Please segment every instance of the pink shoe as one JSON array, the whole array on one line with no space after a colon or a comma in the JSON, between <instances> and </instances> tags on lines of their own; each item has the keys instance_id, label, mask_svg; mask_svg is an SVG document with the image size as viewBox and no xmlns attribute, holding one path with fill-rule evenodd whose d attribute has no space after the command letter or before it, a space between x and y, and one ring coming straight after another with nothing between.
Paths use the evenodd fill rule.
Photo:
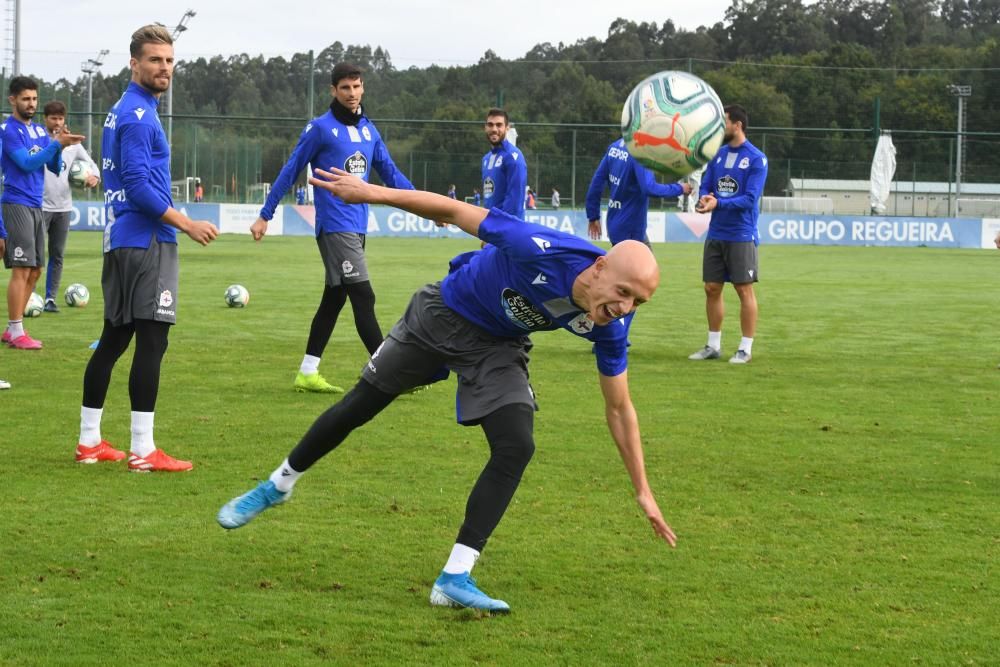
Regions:
<instances>
[{"instance_id":1,"label":"pink shoe","mask_svg":"<svg viewBox=\"0 0 1000 667\"><path fill-rule=\"evenodd\" d=\"M41 349L43 346L41 342L32 338L25 332L23 335L13 340L9 340L8 344L14 349L31 350Z\"/></svg>"},{"instance_id":2,"label":"pink shoe","mask_svg":"<svg viewBox=\"0 0 1000 667\"><path fill-rule=\"evenodd\" d=\"M0 342L9 345L11 341L11 337L9 331L5 329L2 335L0 335Z\"/></svg>"}]
</instances>

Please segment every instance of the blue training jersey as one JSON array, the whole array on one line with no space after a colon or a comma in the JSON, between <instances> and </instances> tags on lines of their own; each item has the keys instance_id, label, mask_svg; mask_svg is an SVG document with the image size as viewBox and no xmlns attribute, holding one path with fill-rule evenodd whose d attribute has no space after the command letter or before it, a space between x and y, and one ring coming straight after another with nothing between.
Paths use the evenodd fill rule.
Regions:
<instances>
[{"instance_id":1,"label":"blue training jersey","mask_svg":"<svg viewBox=\"0 0 1000 667\"><path fill-rule=\"evenodd\" d=\"M336 167L368 181L373 167L387 187L399 189L415 189L410 182L395 165L374 124L362 114L357 125L346 125L335 118L331 110L306 125L293 152L277 178L260 213L262 219L271 220L279 202L293 184L297 176L307 165L326 170ZM352 232L363 234L367 232L368 204L348 204L323 188L315 188L314 193L316 212L315 233Z\"/></svg>"},{"instance_id":2,"label":"blue training jersey","mask_svg":"<svg viewBox=\"0 0 1000 667\"><path fill-rule=\"evenodd\" d=\"M58 174L61 168L61 144L50 139L44 126L30 122L25 123L10 115L2 125L2 150L0 150L0 169L2 169L4 187L0 202L7 204L19 204L33 208L41 208L43 203L44 181L43 167Z\"/></svg>"},{"instance_id":3,"label":"blue training jersey","mask_svg":"<svg viewBox=\"0 0 1000 667\"><path fill-rule=\"evenodd\" d=\"M526 223L493 207L479 227L479 237L489 244L484 249L462 254L452 260L450 273L442 282L442 299L451 309L492 335L507 338L526 336L535 331L565 329L594 343L598 370L605 376L616 376L627 369L627 327L624 317L598 327L572 299L572 286L578 275L592 265L605 251L576 236L538 225Z\"/></svg>"},{"instance_id":4,"label":"blue training jersey","mask_svg":"<svg viewBox=\"0 0 1000 667\"><path fill-rule=\"evenodd\" d=\"M527 184L527 166L523 153L505 139L500 145L494 147L483 157L481 170L483 185L483 206L487 208L496 208L517 218L523 220L525 211L525 199Z\"/></svg>"},{"instance_id":5,"label":"blue training jersey","mask_svg":"<svg viewBox=\"0 0 1000 667\"><path fill-rule=\"evenodd\" d=\"M600 216L600 202L605 186L609 186L609 201L606 219L608 236L613 245L625 240L645 241L647 237L648 198L652 196L661 197L677 197L684 193L680 183L660 184L656 182L653 173L630 156L623 139L619 139L609 146L594 175L587 192L585 201L587 220L598 220Z\"/></svg>"},{"instance_id":6,"label":"blue training jersey","mask_svg":"<svg viewBox=\"0 0 1000 667\"><path fill-rule=\"evenodd\" d=\"M702 177L700 196L711 193L717 198L717 206L712 212L707 238L720 241L760 243L757 225L760 203L768 171L766 156L747 140L738 147L734 148L725 143L708 165Z\"/></svg>"},{"instance_id":7,"label":"blue training jersey","mask_svg":"<svg viewBox=\"0 0 1000 667\"><path fill-rule=\"evenodd\" d=\"M162 243L176 243L176 229L160 219L172 205L170 169L170 147L157 113L158 98L136 83L131 81L122 96L111 108L105 120L102 141L102 178L105 188L106 223L104 241L104 251L120 248L148 248L153 238Z\"/></svg>"}]
</instances>

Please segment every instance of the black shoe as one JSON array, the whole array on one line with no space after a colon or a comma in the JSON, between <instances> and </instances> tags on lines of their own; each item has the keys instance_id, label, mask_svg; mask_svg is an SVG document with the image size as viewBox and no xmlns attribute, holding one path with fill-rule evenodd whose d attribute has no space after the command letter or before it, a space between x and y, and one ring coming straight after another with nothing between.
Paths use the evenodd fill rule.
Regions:
<instances>
[{"instance_id":1,"label":"black shoe","mask_svg":"<svg viewBox=\"0 0 1000 667\"><path fill-rule=\"evenodd\" d=\"M47 299L44 304L43 311L47 313L56 313L61 312L53 299Z\"/></svg>"}]
</instances>

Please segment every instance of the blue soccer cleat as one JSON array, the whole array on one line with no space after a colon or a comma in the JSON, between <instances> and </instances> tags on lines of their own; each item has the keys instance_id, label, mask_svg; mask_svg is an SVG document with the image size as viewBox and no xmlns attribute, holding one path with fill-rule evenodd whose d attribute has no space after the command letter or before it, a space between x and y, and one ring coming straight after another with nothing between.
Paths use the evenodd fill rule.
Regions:
<instances>
[{"instance_id":1,"label":"blue soccer cleat","mask_svg":"<svg viewBox=\"0 0 1000 667\"><path fill-rule=\"evenodd\" d=\"M509 605L504 601L491 598L478 589L474 580L468 572L453 574L442 572L434 584L430 596L430 605L475 609L485 611L491 614L507 614L511 611Z\"/></svg>"},{"instance_id":2,"label":"blue soccer cleat","mask_svg":"<svg viewBox=\"0 0 1000 667\"><path fill-rule=\"evenodd\" d=\"M283 503L290 497L291 492L280 492L271 480L266 480L250 491L233 499L221 508L217 516L217 521L223 528L232 529L244 526L259 514L271 506Z\"/></svg>"}]
</instances>

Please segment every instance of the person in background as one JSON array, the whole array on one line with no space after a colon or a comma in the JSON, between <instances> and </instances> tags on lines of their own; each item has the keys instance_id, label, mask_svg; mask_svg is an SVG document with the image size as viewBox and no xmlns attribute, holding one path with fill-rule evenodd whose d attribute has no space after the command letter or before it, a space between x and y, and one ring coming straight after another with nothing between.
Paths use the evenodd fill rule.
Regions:
<instances>
[{"instance_id":1,"label":"person in background","mask_svg":"<svg viewBox=\"0 0 1000 667\"><path fill-rule=\"evenodd\" d=\"M80 161L87 165L89 173L84 184L86 188L94 188L100 181L100 170L82 144L74 144L63 149L61 171L57 174L45 169L43 201L43 218L48 241L48 259L46 273L44 311L48 313L58 313L59 309L56 302L59 292L63 267L64 254L70 226L70 216L73 209L72 191L69 181L69 170L75 162ZM43 118L49 137L53 139L66 130L65 124L66 108L61 101L53 101L46 104L43 110Z\"/></svg>"}]
</instances>

